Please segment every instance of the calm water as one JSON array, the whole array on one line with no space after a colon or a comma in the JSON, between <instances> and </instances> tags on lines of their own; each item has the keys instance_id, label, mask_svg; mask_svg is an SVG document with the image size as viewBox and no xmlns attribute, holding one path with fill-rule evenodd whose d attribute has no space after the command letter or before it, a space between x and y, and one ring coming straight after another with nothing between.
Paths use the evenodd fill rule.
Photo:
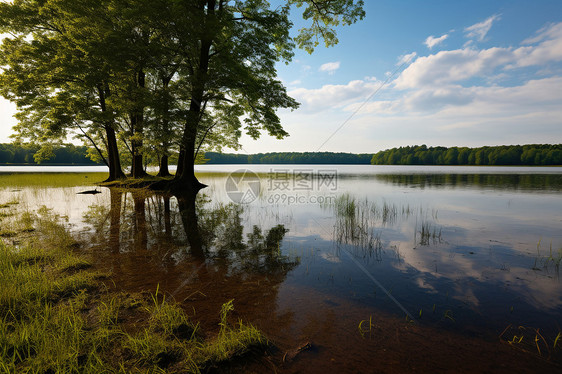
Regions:
<instances>
[{"instance_id":1,"label":"calm water","mask_svg":"<svg viewBox=\"0 0 562 374\"><path fill-rule=\"evenodd\" d=\"M117 288L133 291L163 289L177 300L209 330L216 326L220 304L234 298L235 316L258 326L280 349L267 361L258 361L251 370L261 371L270 364L285 372L304 372L394 370L419 368L403 362L404 357L425 358L424 348L448 353L446 346L472 347L474 356L487 345L539 330L550 349L562 322L562 288L558 271L562 255L562 168L394 167L307 165L210 165L198 167L200 180L210 186L199 193L196 208L202 250L195 250L190 243L194 222L183 214L185 203L172 196L130 194L104 188L96 195L76 194L93 186L59 188L12 186L1 183L6 174L0 174L0 203L14 198L22 202L20 209L36 209L43 204L67 218L69 227L82 238L100 266L113 270ZM313 348L295 355L294 349L309 341ZM386 358L373 367L374 354L382 354ZM435 357L434 362L444 362L456 359ZM429 358L428 371L437 368ZM534 346L519 345L530 352Z\"/></svg>"}]
</instances>

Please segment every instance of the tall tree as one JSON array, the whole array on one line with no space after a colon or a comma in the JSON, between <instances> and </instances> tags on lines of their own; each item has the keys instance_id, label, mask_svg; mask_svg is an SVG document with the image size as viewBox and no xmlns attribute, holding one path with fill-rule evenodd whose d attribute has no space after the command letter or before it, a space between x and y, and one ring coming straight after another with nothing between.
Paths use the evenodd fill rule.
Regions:
<instances>
[{"instance_id":1,"label":"tall tree","mask_svg":"<svg viewBox=\"0 0 562 374\"><path fill-rule=\"evenodd\" d=\"M117 115L111 104L112 90L112 70L103 57L112 54L111 44L95 38L107 33L111 28L106 18L92 19L91 14L103 14L102 3L95 1L74 2L61 0L42 1L16 0L12 4L0 3L0 31L10 33L13 37L4 39L0 61L3 71L0 77L1 94L17 103L19 123L16 128L18 138L42 143L66 138L72 130L92 143L99 153L101 159L108 165L110 173L109 179L124 178L119 158L115 128Z\"/></svg>"},{"instance_id":2,"label":"tall tree","mask_svg":"<svg viewBox=\"0 0 562 374\"><path fill-rule=\"evenodd\" d=\"M297 109L298 103L286 94L286 89L276 77L275 63L283 60L287 62L292 58L295 44L312 52L322 38L327 46L337 43L334 27L340 24L350 24L363 17L362 1L344 0L288 0L282 5L274 8L265 0L232 1L220 0L201 0L196 2L178 2L176 15L188 15L194 22L185 27L185 23L174 22L178 36L180 50L183 54L185 66L180 72L180 78L190 90L189 108L186 114L180 146L180 156L174 186L179 189L195 191L202 187L194 175L194 162L197 150L197 140L212 130L214 120L205 120L220 111L234 114L228 120L230 128L238 135L242 126L239 116L244 115L244 129L252 138L258 138L262 130L280 139L288 135L281 125L275 109L282 108ZM300 30L294 41L289 34L292 24L288 18L291 5L304 8L303 17L312 21L312 26Z\"/></svg>"}]
</instances>

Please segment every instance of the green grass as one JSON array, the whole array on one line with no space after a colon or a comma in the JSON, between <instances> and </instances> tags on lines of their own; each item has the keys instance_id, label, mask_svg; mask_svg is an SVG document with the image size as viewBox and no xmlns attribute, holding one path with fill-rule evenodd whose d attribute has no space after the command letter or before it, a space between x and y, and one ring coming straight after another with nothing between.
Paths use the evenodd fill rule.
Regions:
<instances>
[{"instance_id":1,"label":"green grass","mask_svg":"<svg viewBox=\"0 0 562 374\"><path fill-rule=\"evenodd\" d=\"M75 253L76 243L64 228L64 220L45 209L40 209L37 214L24 213L18 219L35 230L32 236L19 233L20 245L15 247L0 239L0 348L0 373L32 372L81 373L124 372L201 372L245 353L256 347L265 347L268 341L253 327L239 322L233 325L228 322L228 317L233 308L233 301L225 303L220 313L220 324L215 338L204 339L199 327L173 300L169 300L157 289L153 295L132 295L109 293L100 280L108 275L93 272L87 258Z\"/></svg>"},{"instance_id":2,"label":"green grass","mask_svg":"<svg viewBox=\"0 0 562 374\"><path fill-rule=\"evenodd\" d=\"M101 182L107 178L108 173L0 173L0 188L10 188L15 189L27 187L72 187L90 185Z\"/></svg>"}]
</instances>

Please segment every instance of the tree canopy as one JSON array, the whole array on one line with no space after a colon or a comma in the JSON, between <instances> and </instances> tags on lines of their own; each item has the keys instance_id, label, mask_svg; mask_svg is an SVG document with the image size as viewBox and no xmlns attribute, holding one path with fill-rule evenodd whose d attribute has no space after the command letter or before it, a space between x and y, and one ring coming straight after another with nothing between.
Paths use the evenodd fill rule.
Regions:
<instances>
[{"instance_id":1,"label":"tree canopy","mask_svg":"<svg viewBox=\"0 0 562 374\"><path fill-rule=\"evenodd\" d=\"M49 148L71 136L79 137L96 150L97 157L109 166L110 179L123 178L122 159L131 159L133 177L138 177L144 174L143 160L149 155L161 158L161 175L167 175L167 157L174 152L180 152L174 184L180 188L197 190L199 184L194 175L193 165L199 151L220 150L224 147L239 148L238 140L243 131L256 140L263 132L281 139L287 135L275 111L280 108L296 109L298 105L277 77L275 63L282 61L289 63L297 46L311 53L322 41L327 47L338 43L335 27L351 24L364 17L363 0L294 0L276 1L273 5L264 0L82 0L15 0L10 3L0 3L0 32L10 34L0 46L0 94L16 103L18 108L16 138ZM300 29L296 37L291 37L290 11L300 11L310 26Z\"/></svg>"}]
</instances>

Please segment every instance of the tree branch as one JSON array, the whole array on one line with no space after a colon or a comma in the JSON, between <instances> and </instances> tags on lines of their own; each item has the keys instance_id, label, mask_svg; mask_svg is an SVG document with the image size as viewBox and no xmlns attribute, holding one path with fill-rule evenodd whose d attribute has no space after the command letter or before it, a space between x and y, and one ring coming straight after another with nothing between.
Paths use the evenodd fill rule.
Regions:
<instances>
[{"instance_id":1,"label":"tree branch","mask_svg":"<svg viewBox=\"0 0 562 374\"><path fill-rule=\"evenodd\" d=\"M99 148L95 142L84 130L79 124L78 122L74 122L83 134L92 144L94 148L95 148L99 155L102 159L105 165L109 167L109 164L105 157L104 157L102 152Z\"/></svg>"}]
</instances>

